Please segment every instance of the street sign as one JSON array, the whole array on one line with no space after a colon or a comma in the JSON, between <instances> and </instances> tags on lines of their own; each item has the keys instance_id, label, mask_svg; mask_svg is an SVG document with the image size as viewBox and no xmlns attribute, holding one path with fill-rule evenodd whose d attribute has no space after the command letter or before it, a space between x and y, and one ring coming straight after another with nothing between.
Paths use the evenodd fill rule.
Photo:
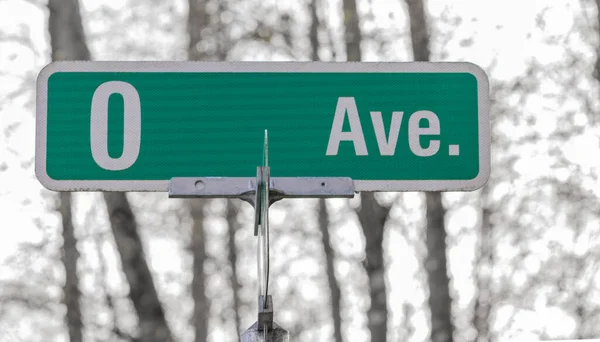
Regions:
<instances>
[{"instance_id":1,"label":"street sign","mask_svg":"<svg viewBox=\"0 0 600 342\"><path fill-rule=\"evenodd\" d=\"M37 88L36 174L43 185L52 190L69 191L166 191L172 177L255 177L264 131L269 131L269 165L272 177L351 177L356 191L431 191L474 190L484 185L490 174L489 89L487 76L478 66L468 63L327 63L305 62L53 62L40 71Z\"/></svg>"}]
</instances>

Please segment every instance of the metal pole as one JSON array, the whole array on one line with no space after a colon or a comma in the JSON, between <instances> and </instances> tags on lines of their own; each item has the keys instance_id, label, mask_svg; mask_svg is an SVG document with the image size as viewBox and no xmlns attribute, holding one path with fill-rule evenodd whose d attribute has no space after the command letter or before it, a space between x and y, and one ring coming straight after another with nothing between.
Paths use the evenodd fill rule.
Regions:
<instances>
[{"instance_id":1,"label":"metal pole","mask_svg":"<svg viewBox=\"0 0 600 342\"><path fill-rule=\"evenodd\" d=\"M256 179L239 177L182 177L172 178L169 185L169 198L239 198L253 205L255 209L254 235L258 237L257 250L258 314L257 321L241 335L241 342L289 342L289 332L278 325L273 320L274 313L272 298L268 291L269 273L269 214L268 210L271 204L284 198L325 198L338 197L353 198L354 192L353 179L340 177L279 177L271 178L268 163L268 137L265 129L265 136L262 165L257 168Z\"/></svg>"},{"instance_id":2,"label":"metal pole","mask_svg":"<svg viewBox=\"0 0 600 342\"><path fill-rule=\"evenodd\" d=\"M272 297L268 293L269 269L269 207L271 203L269 198L271 185L268 162L268 137L266 129L265 134L262 165L257 168L256 186L254 203L255 209L255 222L254 233L258 238L257 251L258 309L258 321L242 334L241 339L243 341L282 342L289 341L289 333L277 325L273 321L273 306Z\"/></svg>"}]
</instances>

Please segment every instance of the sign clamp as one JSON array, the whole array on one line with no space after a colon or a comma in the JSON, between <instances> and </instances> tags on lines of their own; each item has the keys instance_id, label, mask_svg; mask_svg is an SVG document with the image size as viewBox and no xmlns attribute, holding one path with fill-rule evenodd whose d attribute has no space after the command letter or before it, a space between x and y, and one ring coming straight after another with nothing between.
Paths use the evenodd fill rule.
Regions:
<instances>
[{"instance_id":1,"label":"sign clamp","mask_svg":"<svg viewBox=\"0 0 600 342\"><path fill-rule=\"evenodd\" d=\"M174 177L169 181L169 198L238 198L247 202L255 208L256 178L246 177ZM270 177L269 188L269 205L284 198L351 198L355 195L353 180L347 177Z\"/></svg>"},{"instance_id":2,"label":"sign clamp","mask_svg":"<svg viewBox=\"0 0 600 342\"><path fill-rule=\"evenodd\" d=\"M285 198L354 198L355 190L353 180L347 177L270 177L270 169L268 165L268 145L267 130L265 136L262 165L257 167L257 173L256 178L242 177L175 177L170 180L168 190L169 198L238 198L249 203L255 208L254 235L258 237L257 252L258 309L257 322L241 334L241 342L267 341L276 342L284 342L289 341L289 333L273 321L273 305L272 296L268 293L269 271L269 237L268 210L271 204Z\"/></svg>"}]
</instances>

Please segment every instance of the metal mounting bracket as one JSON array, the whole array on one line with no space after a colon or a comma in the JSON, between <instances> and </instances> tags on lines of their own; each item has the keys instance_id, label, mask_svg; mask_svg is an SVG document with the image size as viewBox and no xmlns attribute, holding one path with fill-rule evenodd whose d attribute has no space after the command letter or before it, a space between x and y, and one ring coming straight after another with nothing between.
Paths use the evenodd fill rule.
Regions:
<instances>
[{"instance_id":1,"label":"metal mounting bracket","mask_svg":"<svg viewBox=\"0 0 600 342\"><path fill-rule=\"evenodd\" d=\"M256 178L252 177L175 177L170 180L169 187L169 198L239 198L255 206ZM269 204L285 198L353 198L355 193L352 179L347 177L271 177L269 187Z\"/></svg>"}]
</instances>

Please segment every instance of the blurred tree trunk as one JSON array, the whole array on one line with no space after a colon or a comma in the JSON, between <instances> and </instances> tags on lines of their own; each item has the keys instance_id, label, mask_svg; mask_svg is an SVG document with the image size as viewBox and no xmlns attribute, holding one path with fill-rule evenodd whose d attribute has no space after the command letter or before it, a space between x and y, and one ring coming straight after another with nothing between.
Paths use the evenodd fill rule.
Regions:
<instances>
[{"instance_id":1,"label":"blurred tree trunk","mask_svg":"<svg viewBox=\"0 0 600 342\"><path fill-rule=\"evenodd\" d=\"M190 246L193 259L192 296L194 302L194 313L192 319L195 332L195 342L202 342L206 341L208 336L208 323L210 312L210 303L209 299L206 295L206 276L204 270L204 263L207 258L204 223L204 209L206 202L204 199L190 199L188 203L191 217L193 221L192 230L191 246ZM188 22L187 29L189 38L188 53L188 59L193 61L206 60L208 56L202 44L203 39L201 34L202 30L208 28L210 21L210 17L207 11L208 0L188 0Z\"/></svg>"},{"instance_id":2,"label":"blurred tree trunk","mask_svg":"<svg viewBox=\"0 0 600 342\"><path fill-rule=\"evenodd\" d=\"M361 205L357 213L366 241L366 258L364 265L369 281L369 292L371 304L367 314L368 318L368 325L371 335L371 341L376 342L386 341L387 335L387 297L385 279L385 270L383 260L383 239L384 227L387 220L390 208L380 205L375 198L374 193L365 192L361 194ZM356 0L343 0L345 40L347 60L353 62L361 61L361 42L362 38Z\"/></svg>"},{"instance_id":3,"label":"blurred tree trunk","mask_svg":"<svg viewBox=\"0 0 600 342\"><path fill-rule=\"evenodd\" d=\"M326 272L330 290L331 306L334 329L334 342L342 342L341 325L341 293L339 285L335 276L334 259L335 257L333 248L331 246L329 231L329 216L327 212L326 202L325 199L319 199L318 218L320 228L322 235L322 242L325 253L326 261Z\"/></svg>"},{"instance_id":4,"label":"blurred tree trunk","mask_svg":"<svg viewBox=\"0 0 600 342\"><path fill-rule=\"evenodd\" d=\"M579 339L590 338L594 338L593 329L585 329L591 327L586 323L592 321L588 318L594 314L587 311L590 309L583 299L583 295L578 295L577 298L576 312L579 322L578 332L577 336ZM596 48L596 55L595 68L593 76L600 83L600 43ZM594 26L596 29L596 33L600 39L600 0L595 0L596 10L596 22ZM592 123L596 123L600 121L600 116L596 113L596 117L591 119ZM582 267L578 269L583 272L584 268Z\"/></svg>"},{"instance_id":5,"label":"blurred tree trunk","mask_svg":"<svg viewBox=\"0 0 600 342\"><path fill-rule=\"evenodd\" d=\"M326 273L330 290L332 316L334 331L334 342L342 342L341 325L341 293L339 285L335 276L335 267L334 263L335 257L334 251L331 245L329 230L329 216L327 210L325 199L318 199L318 220L322 236L322 243L326 259ZM309 35L311 46L311 57L312 61L320 61L318 52L320 45L318 34L320 24L317 12L317 8L318 4L317 0L310 0L309 7L311 18L311 23Z\"/></svg>"},{"instance_id":6,"label":"blurred tree trunk","mask_svg":"<svg viewBox=\"0 0 600 342\"><path fill-rule=\"evenodd\" d=\"M226 203L227 207L226 212L226 218L228 225L228 250L229 248L228 260L231 268L230 283L231 283L233 300L236 332L239 336L242 332L240 312L241 303L239 295L240 285L237 276L237 261L238 257L237 253L237 249L235 241L235 234L239 226L237 219L238 210L234 202L236 200L227 199Z\"/></svg>"},{"instance_id":7,"label":"blurred tree trunk","mask_svg":"<svg viewBox=\"0 0 600 342\"><path fill-rule=\"evenodd\" d=\"M77 273L77 262L79 258L79 253L76 247L77 242L74 233L74 227L72 221L71 193L67 192L60 192L60 214L62 218L63 235L63 248L62 261L65 268L64 300L67 311L66 316L70 342L82 341L82 332L83 328L82 323L80 305L80 301L81 293L79 287L79 281Z\"/></svg>"},{"instance_id":8,"label":"blurred tree trunk","mask_svg":"<svg viewBox=\"0 0 600 342\"><path fill-rule=\"evenodd\" d=\"M78 0L49 0L47 6L49 11L48 26L51 45L51 57L53 61L66 60L90 60L90 54L85 41L85 35L83 29ZM67 310L66 317L69 338L70 342L78 342L83 340L80 300L81 295L77 270L77 264L79 257L72 219L71 193L62 191L59 195L59 210L62 220L63 251L62 260L65 270L64 296L63 300Z\"/></svg>"},{"instance_id":9,"label":"blurred tree trunk","mask_svg":"<svg viewBox=\"0 0 600 342\"><path fill-rule=\"evenodd\" d=\"M203 225L205 200L197 199L188 201L191 216L193 221L192 228L192 241L190 246L193 258L192 297L194 301L194 313L192 318L195 331L195 342L203 342L207 340L208 332L208 323L210 311L210 304L206 294L205 282L204 263L207 257L206 254L204 224Z\"/></svg>"},{"instance_id":10,"label":"blurred tree trunk","mask_svg":"<svg viewBox=\"0 0 600 342\"><path fill-rule=\"evenodd\" d=\"M228 10L226 6L226 2L223 0L218 0L217 12L215 13L216 21L216 32L215 36L217 40L217 47L216 56L218 61L223 61L227 59L228 52L231 48L231 43L228 34L227 25L222 21L223 16Z\"/></svg>"},{"instance_id":11,"label":"blurred tree trunk","mask_svg":"<svg viewBox=\"0 0 600 342\"><path fill-rule=\"evenodd\" d=\"M426 195L426 206L427 204L426 217L427 225L426 232L427 258L425 267L428 275L429 295L429 304L431 312L431 340L434 342L448 342L453 341L453 331L451 311L451 299L449 291L449 278L447 272L446 247L446 235L444 219L446 211L442 203L441 193L437 192L428 192Z\"/></svg>"},{"instance_id":12,"label":"blurred tree trunk","mask_svg":"<svg viewBox=\"0 0 600 342\"><path fill-rule=\"evenodd\" d=\"M600 82L600 46L597 46L596 49L596 60L594 74L594 78ZM600 24L600 0L595 0L596 8L597 9L596 26ZM600 29L597 29L598 38L600 38Z\"/></svg>"},{"instance_id":13,"label":"blurred tree trunk","mask_svg":"<svg viewBox=\"0 0 600 342\"><path fill-rule=\"evenodd\" d=\"M360 46L362 39L356 2L356 0L343 0L344 22L345 31L344 32L347 60L351 62L356 62L361 61L361 50Z\"/></svg>"},{"instance_id":14,"label":"blurred tree trunk","mask_svg":"<svg viewBox=\"0 0 600 342\"><path fill-rule=\"evenodd\" d=\"M447 273L446 242L447 237L444 219L446 212L442 202L442 194L438 192L426 192L426 215L427 225L426 232L427 258L425 267L428 275L429 295L429 304L431 312L431 341L436 342L448 342L453 340L453 329L451 311L451 299L449 291L449 278ZM423 0L405 0L408 6L413 54L414 61L429 61L430 57L429 44L429 36Z\"/></svg>"},{"instance_id":15,"label":"blurred tree trunk","mask_svg":"<svg viewBox=\"0 0 600 342\"><path fill-rule=\"evenodd\" d=\"M189 0L188 3L189 8L188 15L188 21L187 30L189 38L188 45L188 60L195 61L205 60L207 56L204 49L201 45L202 41L201 31L209 25L210 17L206 10L208 0Z\"/></svg>"},{"instance_id":16,"label":"blurred tree trunk","mask_svg":"<svg viewBox=\"0 0 600 342\"><path fill-rule=\"evenodd\" d=\"M311 24L309 33L309 37L311 46L311 61L318 61L320 60L319 56L318 51L320 47L320 44L318 36L318 32L320 24L317 12L317 7L318 5L317 0L311 0L309 4L309 8L311 17Z\"/></svg>"},{"instance_id":17,"label":"blurred tree trunk","mask_svg":"<svg viewBox=\"0 0 600 342\"><path fill-rule=\"evenodd\" d=\"M119 253L123 270L129 285L129 295L139 319L140 341L172 341L172 336L165 317L146 259L136 221L125 193L121 192L103 192L117 249Z\"/></svg>"},{"instance_id":18,"label":"blurred tree trunk","mask_svg":"<svg viewBox=\"0 0 600 342\"><path fill-rule=\"evenodd\" d=\"M487 342L491 340L489 318L490 320L492 295L491 290L491 271L494 259L492 240L492 224L491 219L492 209L489 203L489 188L486 184L481 193L481 208L480 245L475 267L476 287L473 324L476 330L476 334L474 342Z\"/></svg>"},{"instance_id":19,"label":"blurred tree trunk","mask_svg":"<svg viewBox=\"0 0 600 342\"><path fill-rule=\"evenodd\" d=\"M236 334L239 336L243 331L240 313L241 308L240 289L240 284L237 275L237 262L238 258L235 237L236 232L239 227L237 219L238 209L235 202L238 199L226 199L226 211L225 215L228 226L228 261L231 267L230 282L232 291L233 303L234 319ZM217 47L216 56L217 54L217 60L222 61L226 60L231 46L231 42L228 36L227 27L222 20L223 14L228 10L225 1L219 0L217 11L215 15L217 19L216 27Z\"/></svg>"},{"instance_id":20,"label":"blurred tree trunk","mask_svg":"<svg viewBox=\"0 0 600 342\"><path fill-rule=\"evenodd\" d=\"M429 42L429 34L427 26L427 22L423 0L405 0L408 6L410 25L410 30L413 54L413 59L416 61L429 61L430 57Z\"/></svg>"},{"instance_id":21,"label":"blurred tree trunk","mask_svg":"<svg viewBox=\"0 0 600 342\"><path fill-rule=\"evenodd\" d=\"M53 61L68 60L89 60L91 56L86 44L81 18L78 0L49 0L47 5L49 10L49 17L48 21L51 46L51 56Z\"/></svg>"},{"instance_id":22,"label":"blurred tree trunk","mask_svg":"<svg viewBox=\"0 0 600 342\"><path fill-rule=\"evenodd\" d=\"M130 286L130 296L139 318L141 340L157 340L171 341L171 337L148 267L146 263L134 218L124 193L104 193L113 231L125 274ZM77 0L49 0L48 4L49 12L49 27L52 49L52 60L91 60L91 55L87 47ZM71 341L82 341L78 282L76 271L76 262L78 257L71 219L71 199L69 193L62 193L60 210L63 217L63 235L65 243L65 255L64 260L67 277L67 283L65 287L65 301L67 305L67 314Z\"/></svg>"},{"instance_id":23,"label":"blurred tree trunk","mask_svg":"<svg viewBox=\"0 0 600 342\"><path fill-rule=\"evenodd\" d=\"M384 227L389 215L390 207L380 205L375 198L373 192L363 192L361 195L361 205L358 212L358 217L366 239L366 258L364 265L369 281L371 305L368 314L368 324L371 334L371 341L375 342L386 341L387 333L387 299L385 279L385 272L382 243L383 243Z\"/></svg>"}]
</instances>

